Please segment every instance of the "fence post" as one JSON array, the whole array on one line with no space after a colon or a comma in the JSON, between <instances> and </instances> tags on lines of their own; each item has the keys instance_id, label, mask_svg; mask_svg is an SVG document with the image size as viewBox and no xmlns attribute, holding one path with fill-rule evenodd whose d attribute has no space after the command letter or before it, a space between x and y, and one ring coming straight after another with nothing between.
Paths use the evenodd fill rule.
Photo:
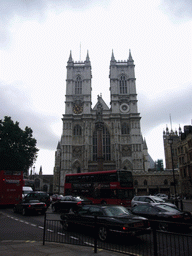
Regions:
<instances>
[{"instance_id":1,"label":"fence post","mask_svg":"<svg viewBox=\"0 0 192 256\"><path fill-rule=\"evenodd\" d=\"M157 224L159 224L155 221L151 223L153 224L150 226L152 226L153 236L154 251L154 256L155 256L159 255L157 253Z\"/></svg>"},{"instance_id":2,"label":"fence post","mask_svg":"<svg viewBox=\"0 0 192 256\"><path fill-rule=\"evenodd\" d=\"M181 198L180 203L180 208L182 212L183 210L183 202Z\"/></svg>"},{"instance_id":3,"label":"fence post","mask_svg":"<svg viewBox=\"0 0 192 256\"><path fill-rule=\"evenodd\" d=\"M95 230L94 243L94 253L97 253L97 229L98 231L97 222L97 216L95 216Z\"/></svg>"},{"instance_id":4,"label":"fence post","mask_svg":"<svg viewBox=\"0 0 192 256\"><path fill-rule=\"evenodd\" d=\"M45 238L46 224L46 213L45 211L44 218L44 224L43 237L43 245L45 245Z\"/></svg>"}]
</instances>

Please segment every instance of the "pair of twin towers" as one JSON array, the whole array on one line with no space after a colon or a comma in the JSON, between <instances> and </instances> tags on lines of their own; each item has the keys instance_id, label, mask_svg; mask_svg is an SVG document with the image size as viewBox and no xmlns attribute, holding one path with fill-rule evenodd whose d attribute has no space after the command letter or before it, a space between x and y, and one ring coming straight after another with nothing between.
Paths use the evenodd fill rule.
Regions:
<instances>
[{"instance_id":1,"label":"pair of twin towers","mask_svg":"<svg viewBox=\"0 0 192 256\"><path fill-rule=\"evenodd\" d=\"M65 174L70 173L86 172L102 170L125 169L133 172L147 172L149 168L149 157L146 143L141 134L140 121L141 118L137 106L137 99L135 77L135 66L130 50L127 61L116 61L113 51L112 52L110 63L110 71L109 75L110 83L110 108L105 102L102 96L97 96L97 103L92 107L91 83L92 77L91 68L91 64L88 51L85 61L74 62L71 51L69 57L67 64L66 92L65 99L65 113L62 118L63 126L62 134L55 155L55 165L54 172L59 172L60 184L64 184ZM108 85L104 84L102 87L105 92ZM62 191L62 187L59 189Z\"/></svg>"}]
</instances>

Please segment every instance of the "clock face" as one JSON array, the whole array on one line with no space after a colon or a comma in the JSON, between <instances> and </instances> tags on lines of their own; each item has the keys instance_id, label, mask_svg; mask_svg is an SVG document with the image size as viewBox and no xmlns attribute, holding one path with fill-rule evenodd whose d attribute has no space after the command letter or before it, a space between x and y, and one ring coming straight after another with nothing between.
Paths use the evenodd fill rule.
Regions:
<instances>
[{"instance_id":1,"label":"clock face","mask_svg":"<svg viewBox=\"0 0 192 256\"><path fill-rule=\"evenodd\" d=\"M83 109L83 106L81 105L75 104L73 108L73 112L76 114L78 114L82 113Z\"/></svg>"},{"instance_id":2,"label":"clock face","mask_svg":"<svg viewBox=\"0 0 192 256\"><path fill-rule=\"evenodd\" d=\"M129 110L129 105L126 103L122 103L120 107L120 111L123 113L127 113Z\"/></svg>"}]
</instances>

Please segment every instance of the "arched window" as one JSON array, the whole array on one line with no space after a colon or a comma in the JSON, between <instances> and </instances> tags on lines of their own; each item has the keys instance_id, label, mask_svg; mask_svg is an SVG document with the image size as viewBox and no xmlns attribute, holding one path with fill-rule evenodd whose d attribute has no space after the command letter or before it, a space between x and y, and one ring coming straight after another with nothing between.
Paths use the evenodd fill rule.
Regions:
<instances>
[{"instance_id":1,"label":"arched window","mask_svg":"<svg viewBox=\"0 0 192 256\"><path fill-rule=\"evenodd\" d=\"M82 81L80 76L77 76L75 83L75 94L82 94Z\"/></svg>"},{"instance_id":2,"label":"arched window","mask_svg":"<svg viewBox=\"0 0 192 256\"><path fill-rule=\"evenodd\" d=\"M147 186L147 180L144 180L144 186Z\"/></svg>"},{"instance_id":3,"label":"arched window","mask_svg":"<svg viewBox=\"0 0 192 256\"><path fill-rule=\"evenodd\" d=\"M120 78L119 82L120 90L120 94L127 94L127 81L125 75L122 75Z\"/></svg>"},{"instance_id":4,"label":"arched window","mask_svg":"<svg viewBox=\"0 0 192 256\"><path fill-rule=\"evenodd\" d=\"M48 187L45 183L45 185L43 185L43 191L46 192L48 191Z\"/></svg>"},{"instance_id":5,"label":"arched window","mask_svg":"<svg viewBox=\"0 0 192 256\"><path fill-rule=\"evenodd\" d=\"M103 130L103 152L104 160L111 160L110 149L110 135L106 127L104 127Z\"/></svg>"},{"instance_id":6,"label":"arched window","mask_svg":"<svg viewBox=\"0 0 192 256\"><path fill-rule=\"evenodd\" d=\"M123 123L121 127L121 133L124 134L129 134L129 127L127 123Z\"/></svg>"},{"instance_id":7,"label":"arched window","mask_svg":"<svg viewBox=\"0 0 192 256\"><path fill-rule=\"evenodd\" d=\"M80 125L76 125L74 128L73 134L76 135L81 135L81 126Z\"/></svg>"},{"instance_id":8,"label":"arched window","mask_svg":"<svg viewBox=\"0 0 192 256\"><path fill-rule=\"evenodd\" d=\"M93 161L97 161L97 131L94 131L93 136Z\"/></svg>"},{"instance_id":9,"label":"arched window","mask_svg":"<svg viewBox=\"0 0 192 256\"><path fill-rule=\"evenodd\" d=\"M111 160L111 156L110 143L110 135L106 127L103 127L103 156L104 160ZM95 130L93 134L93 161L97 161L97 131Z\"/></svg>"},{"instance_id":10,"label":"arched window","mask_svg":"<svg viewBox=\"0 0 192 256\"><path fill-rule=\"evenodd\" d=\"M35 189L38 189L36 190L40 189L40 181L37 177L34 182Z\"/></svg>"}]
</instances>

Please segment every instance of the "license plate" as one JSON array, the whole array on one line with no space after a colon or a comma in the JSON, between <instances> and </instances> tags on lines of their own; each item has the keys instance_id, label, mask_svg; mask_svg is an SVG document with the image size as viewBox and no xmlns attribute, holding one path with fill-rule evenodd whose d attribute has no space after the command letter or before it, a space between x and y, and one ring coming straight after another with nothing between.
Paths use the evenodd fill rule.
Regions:
<instances>
[{"instance_id":1,"label":"license plate","mask_svg":"<svg viewBox=\"0 0 192 256\"><path fill-rule=\"evenodd\" d=\"M141 222L137 223L136 224L135 222L134 227L141 227L145 225Z\"/></svg>"}]
</instances>

